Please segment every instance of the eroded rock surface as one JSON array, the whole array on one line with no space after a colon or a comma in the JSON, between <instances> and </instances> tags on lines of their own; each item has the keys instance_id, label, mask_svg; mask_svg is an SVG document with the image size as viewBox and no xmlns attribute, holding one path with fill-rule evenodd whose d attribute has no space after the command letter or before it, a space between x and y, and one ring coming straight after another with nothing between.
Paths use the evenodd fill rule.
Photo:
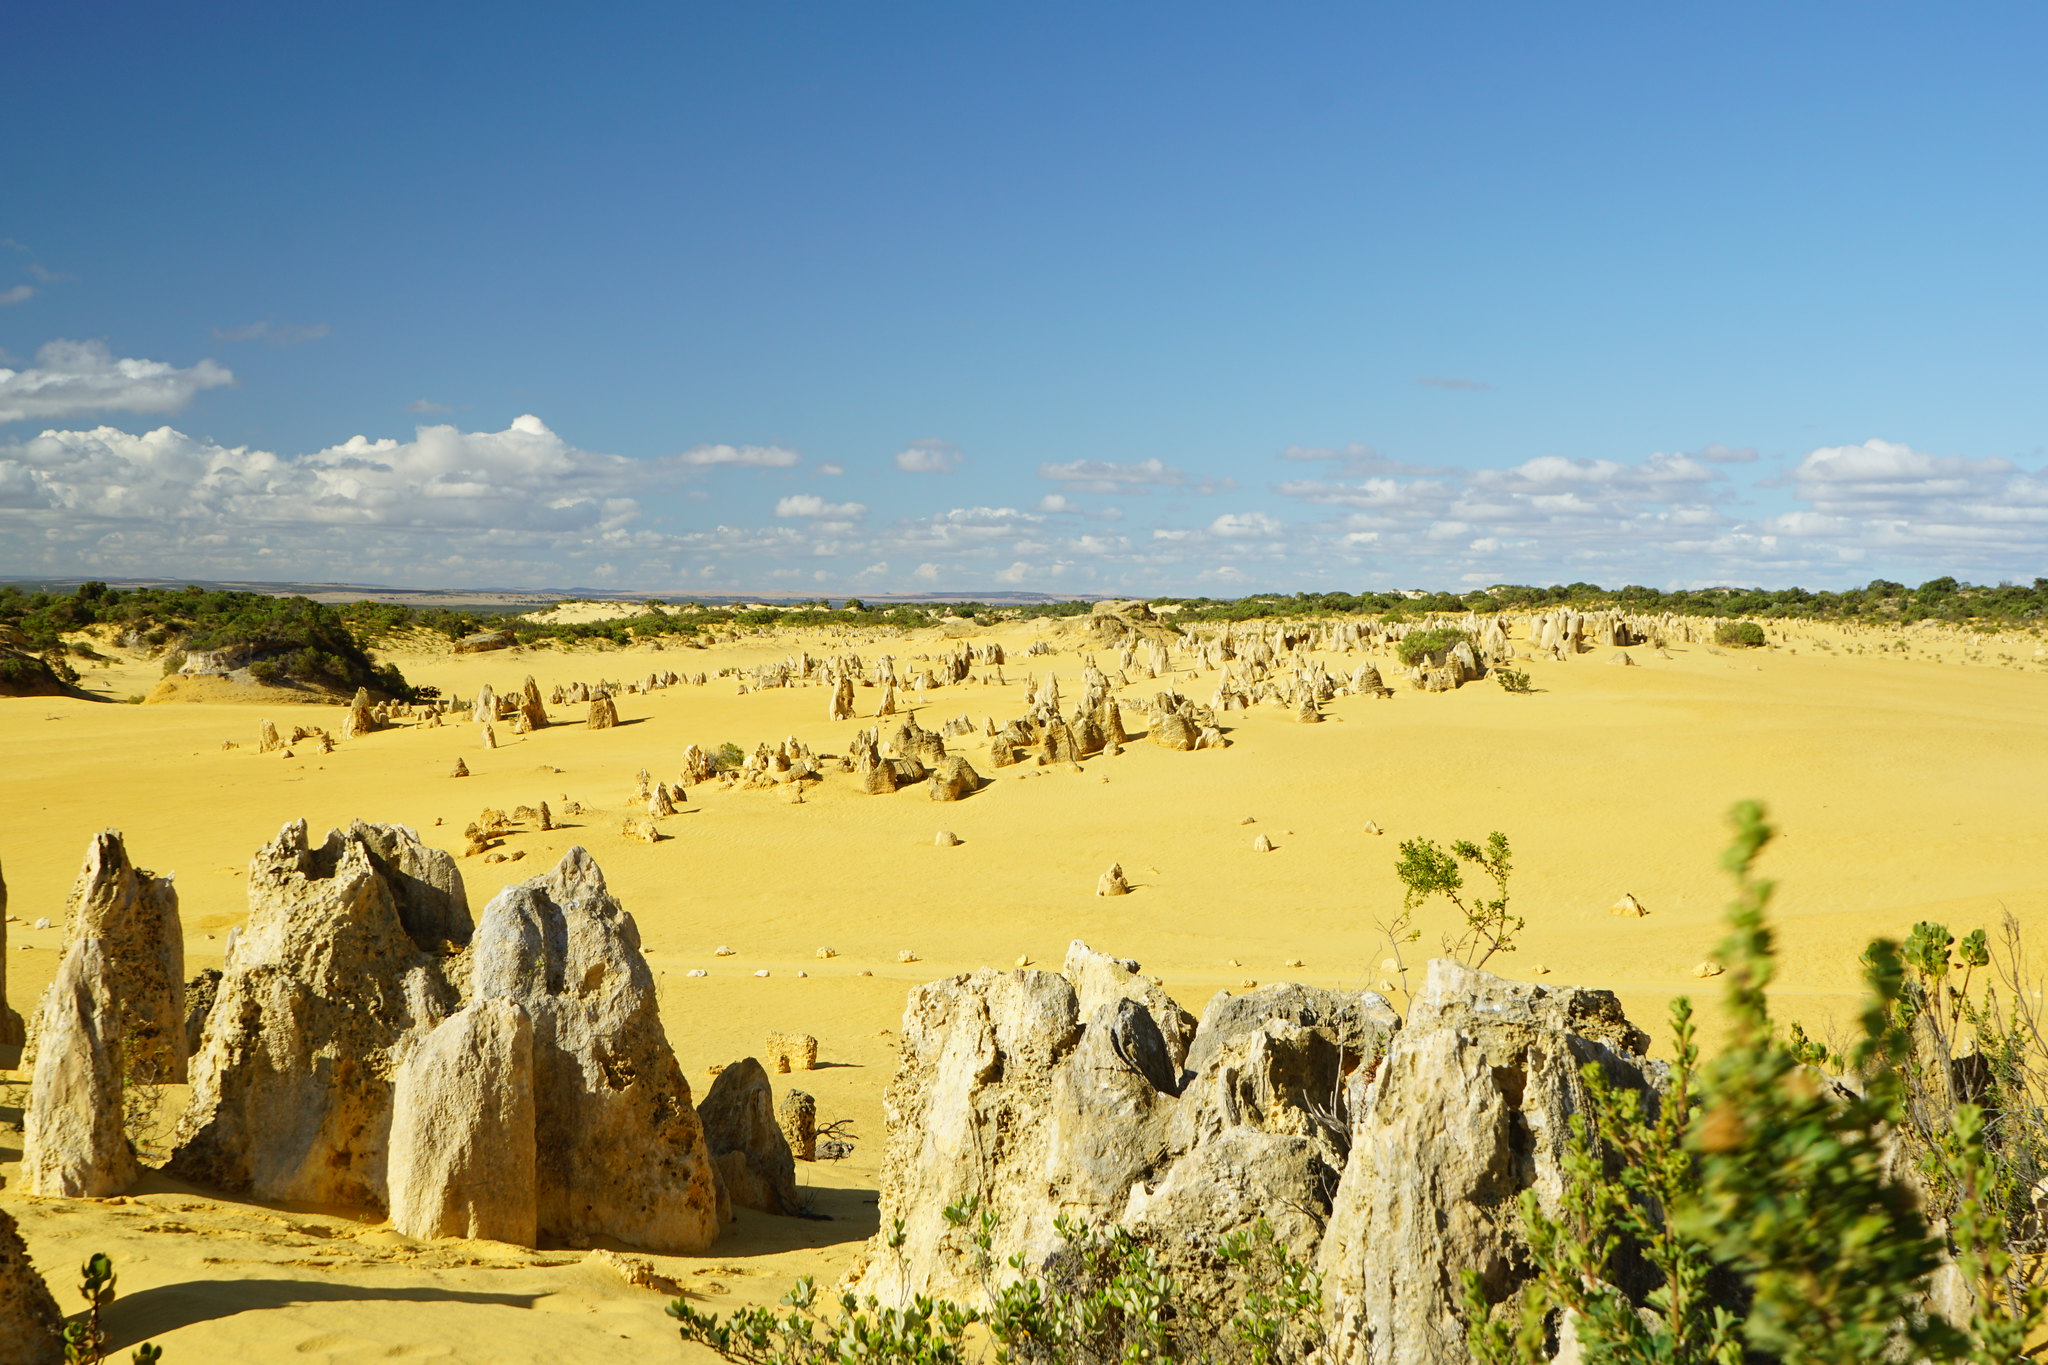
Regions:
<instances>
[{"instance_id":1,"label":"eroded rock surface","mask_svg":"<svg viewBox=\"0 0 2048 1365\"><path fill-rule=\"evenodd\" d=\"M63 1318L48 1287L35 1268L11 1215L0 1209L0 1365L59 1365L65 1359L61 1336Z\"/></svg>"},{"instance_id":2,"label":"eroded rock surface","mask_svg":"<svg viewBox=\"0 0 2048 1365\"><path fill-rule=\"evenodd\" d=\"M434 1028L401 1064L396 1078L389 1165L390 1215L397 1230L409 1236L479 1238L532 1247L537 1243L536 1136L532 1022L523 1009L507 999L478 999Z\"/></svg>"},{"instance_id":3,"label":"eroded rock surface","mask_svg":"<svg viewBox=\"0 0 2048 1365\"><path fill-rule=\"evenodd\" d=\"M25 1117L20 1181L24 1192L47 1197L105 1197L123 1192L139 1177L139 1167L124 1128L121 1013L114 992L114 971L103 939L83 937L72 942L39 1010L38 1048Z\"/></svg>"},{"instance_id":4,"label":"eroded rock surface","mask_svg":"<svg viewBox=\"0 0 2048 1365\"><path fill-rule=\"evenodd\" d=\"M540 1235L576 1246L607 1237L655 1252L678 1254L703 1250L718 1234L717 1191L700 1121L659 1019L655 986L633 920L610 894L592 857L577 846L548 874L504 889L483 912L471 950L471 990L477 998L503 997L521 1006L532 1019L537 1143L536 1186Z\"/></svg>"}]
</instances>

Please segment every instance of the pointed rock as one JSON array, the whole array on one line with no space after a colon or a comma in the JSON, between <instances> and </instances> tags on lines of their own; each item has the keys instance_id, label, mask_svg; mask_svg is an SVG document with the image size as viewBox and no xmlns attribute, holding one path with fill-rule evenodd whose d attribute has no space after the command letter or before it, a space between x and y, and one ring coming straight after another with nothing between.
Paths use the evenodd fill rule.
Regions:
<instances>
[{"instance_id":1,"label":"pointed rock","mask_svg":"<svg viewBox=\"0 0 2048 1365\"><path fill-rule=\"evenodd\" d=\"M421 1238L456 1237L499 1241L532 1248L537 1243L536 1136L532 1024L525 1011L507 999L478 999L434 1028L400 1066L395 1082L389 1161L390 1215L394 1227L404 1235Z\"/></svg>"},{"instance_id":2,"label":"pointed rock","mask_svg":"<svg viewBox=\"0 0 2048 1365\"><path fill-rule=\"evenodd\" d=\"M1121 867L1120 863L1113 863L1098 879L1095 894L1099 896L1121 896L1129 893L1130 888Z\"/></svg>"},{"instance_id":3,"label":"pointed rock","mask_svg":"<svg viewBox=\"0 0 2048 1365\"><path fill-rule=\"evenodd\" d=\"M796 1214L804 1208L796 1183L793 1154L777 1119L770 1080L759 1060L749 1057L727 1066L714 1080L698 1110L703 1125L705 1140L731 1204L775 1214Z\"/></svg>"},{"instance_id":4,"label":"pointed rock","mask_svg":"<svg viewBox=\"0 0 2048 1365\"><path fill-rule=\"evenodd\" d=\"M637 926L607 889L594 859L577 846L549 874L504 889L484 911L472 947L472 992L479 997L503 996L521 1005L532 1018L538 1163L537 1197L540 1234L570 1243L606 1237L664 1254L685 1254L707 1248L718 1233L717 1186L692 1097L660 1023L654 977L642 953Z\"/></svg>"},{"instance_id":5,"label":"pointed rock","mask_svg":"<svg viewBox=\"0 0 2048 1365\"><path fill-rule=\"evenodd\" d=\"M140 1176L135 1154L125 1133L121 1027L112 966L103 940L82 937L72 943L39 1011L38 1048L24 1126L21 1185L25 1193L48 1197L107 1197L125 1191Z\"/></svg>"},{"instance_id":6,"label":"pointed rock","mask_svg":"<svg viewBox=\"0 0 2048 1365\"><path fill-rule=\"evenodd\" d=\"M107 830L93 837L67 903L66 944L87 938L99 939L106 955L132 1079L151 1083L184 1083L186 1076L183 934L176 893L170 879L133 867L119 831ZM32 1036L25 1067L38 1044Z\"/></svg>"}]
</instances>

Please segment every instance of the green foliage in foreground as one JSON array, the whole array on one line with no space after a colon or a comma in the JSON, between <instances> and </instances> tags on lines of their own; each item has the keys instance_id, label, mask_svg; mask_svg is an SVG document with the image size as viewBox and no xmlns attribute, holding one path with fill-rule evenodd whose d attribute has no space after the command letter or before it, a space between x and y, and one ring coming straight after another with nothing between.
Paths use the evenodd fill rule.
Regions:
<instances>
[{"instance_id":1,"label":"green foliage in foreground","mask_svg":"<svg viewBox=\"0 0 2048 1365\"><path fill-rule=\"evenodd\" d=\"M668 1306L684 1341L700 1344L741 1365L831 1365L859 1361L949 1365L984 1359L1035 1365L1280 1365L1312 1358L1322 1345L1320 1278L1309 1264L1291 1255L1263 1219L1251 1231L1226 1237L1214 1248L1220 1270L1206 1295L1182 1284L1162 1266L1155 1251L1120 1229L1096 1229L1063 1217L1055 1224L1064 1244L1041 1275L1023 1273L1021 1257L1011 1258L1010 1275L998 1284L989 1252L996 1219L971 1201L944 1211L954 1229L967 1229L988 1305L980 1309L920 1295L902 1310L848 1293L839 1296L836 1314L820 1313L815 1285L807 1276L781 1301L785 1311L741 1309L724 1318L698 1312L680 1298Z\"/></svg>"},{"instance_id":2,"label":"green foliage in foreground","mask_svg":"<svg viewBox=\"0 0 2048 1365\"><path fill-rule=\"evenodd\" d=\"M1532 691L1531 675L1526 671L1509 669L1504 667L1495 667L1492 673L1502 690L1516 694L1526 694Z\"/></svg>"},{"instance_id":3,"label":"green foliage in foreground","mask_svg":"<svg viewBox=\"0 0 2048 1365\"><path fill-rule=\"evenodd\" d=\"M1839 1088L1809 1066L1774 1029L1764 991L1774 971L1773 937L1764 917L1775 884L1754 877L1753 863L1773 834L1757 804L1745 803L1734 811L1736 837L1724 860L1738 888L1723 953L1732 1036L1726 1051L1702 1069L1686 998L1672 1006L1676 1059L1666 1091L1647 1114L1642 1096L1613 1086L1597 1062L1583 1068L1588 1104L1568 1157L1568 1184L1555 1217L1527 1192L1522 1207L1537 1275L1506 1311L1490 1311L1475 1275L1466 1275L1470 1345L1485 1365L1531 1365L1546 1358L1563 1309L1589 1361L1724 1365L1756 1360L1808 1365L1897 1360L2007 1362L2027 1358L2022 1348L2043 1326L2041 1295L2031 1290L2015 1302L2001 1293L2012 1264L2007 1226L1986 1191L1994 1181L1979 1107L1960 1105L1944 1160L1957 1191L1950 1231L1963 1280L1978 1291L1974 1319L1961 1329L1928 1310L1925 1291L1946 1249L1923 1216L1917 1191L1891 1177L1887 1144L1901 1128L1913 1040L1901 1023L1907 971L1897 943L1879 939L1866 955L1867 1000L1858 1037L1845 1056L1852 1082ZM1619 1282L1647 1271L1653 1281L1644 1314Z\"/></svg>"},{"instance_id":4,"label":"green foliage in foreground","mask_svg":"<svg viewBox=\"0 0 2048 1365\"><path fill-rule=\"evenodd\" d=\"M1762 648L1768 643L1763 628L1754 621L1724 621L1715 628L1714 640L1717 645L1740 648Z\"/></svg>"},{"instance_id":5,"label":"green foliage in foreground","mask_svg":"<svg viewBox=\"0 0 2048 1365\"><path fill-rule=\"evenodd\" d=\"M100 1365L105 1359L107 1336L101 1321L102 1310L115 1298L116 1275L110 1257L96 1252L82 1264L80 1291L88 1305L85 1316L64 1326L63 1339L66 1365ZM157 1365L163 1354L161 1348L145 1342L130 1356L134 1365Z\"/></svg>"}]
</instances>

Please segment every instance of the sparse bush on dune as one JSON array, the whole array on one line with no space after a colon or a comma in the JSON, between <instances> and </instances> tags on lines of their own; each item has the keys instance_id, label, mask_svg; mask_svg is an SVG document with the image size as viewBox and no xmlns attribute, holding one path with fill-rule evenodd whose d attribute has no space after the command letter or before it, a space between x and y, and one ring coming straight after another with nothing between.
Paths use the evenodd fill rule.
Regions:
<instances>
[{"instance_id":1,"label":"sparse bush on dune","mask_svg":"<svg viewBox=\"0 0 2048 1365\"><path fill-rule=\"evenodd\" d=\"M1751 621L1726 621L1715 627L1714 642L1724 646L1742 648L1758 648L1767 645L1767 639L1761 626Z\"/></svg>"}]
</instances>

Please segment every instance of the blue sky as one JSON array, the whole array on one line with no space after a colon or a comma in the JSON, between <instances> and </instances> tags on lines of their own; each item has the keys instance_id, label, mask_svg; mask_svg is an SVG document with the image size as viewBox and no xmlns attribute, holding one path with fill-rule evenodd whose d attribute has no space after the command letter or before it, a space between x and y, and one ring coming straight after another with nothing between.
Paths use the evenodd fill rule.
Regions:
<instances>
[{"instance_id":1,"label":"blue sky","mask_svg":"<svg viewBox=\"0 0 2048 1365\"><path fill-rule=\"evenodd\" d=\"M2048 104L2039 98L2048 16L2038 5L1238 5L88 6L28 1L10 8L0 219L0 574L172 574L442 585L872 592L892 589L1197 592L1569 581L1834 585L1952 573L1984 582L2048 572Z\"/></svg>"}]
</instances>

